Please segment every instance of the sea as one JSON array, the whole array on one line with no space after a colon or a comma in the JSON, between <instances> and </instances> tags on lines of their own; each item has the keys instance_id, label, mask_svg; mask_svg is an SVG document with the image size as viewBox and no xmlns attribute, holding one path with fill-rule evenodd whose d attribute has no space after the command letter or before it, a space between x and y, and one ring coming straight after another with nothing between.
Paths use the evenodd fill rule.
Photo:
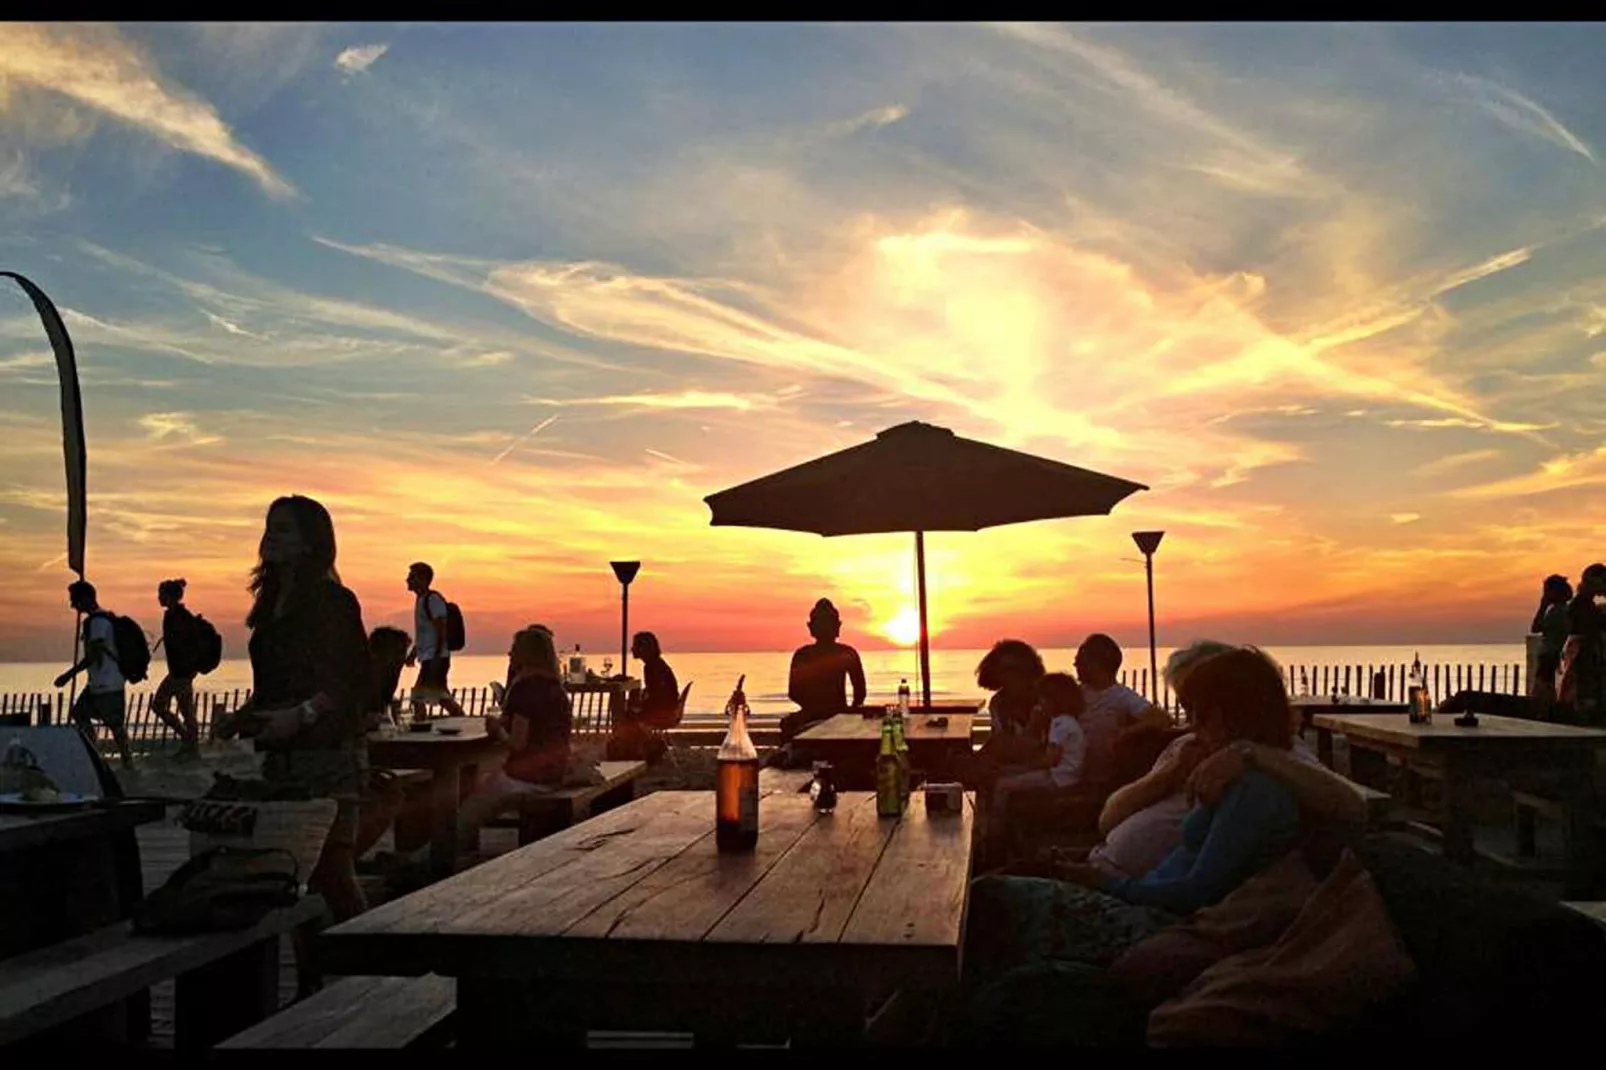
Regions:
<instances>
[{"instance_id":1,"label":"sea","mask_svg":"<svg viewBox=\"0 0 1606 1070\"><path fill-rule=\"evenodd\" d=\"M782 715L794 708L786 696L791 651L682 653L669 650L665 655L681 684L693 683L687 706L688 717L718 715L739 678L746 675L745 690L751 710L759 719ZM1525 665L1525 648L1521 643L1506 644L1418 646L1293 646L1264 648L1286 669L1309 672L1313 690L1321 690L1322 670L1394 667L1397 672L1419 655L1431 678L1432 667L1486 667L1508 673ZM936 648L930 651L933 701L981 701L986 695L975 683L975 668L985 651ZM918 696L918 655L912 650L861 650L871 702L894 702L900 681L907 680ZM50 663L0 663L0 695L53 691L51 683L65 665ZM451 681L453 688L482 688L505 677L506 656L459 655L453 658ZM226 692L251 688L251 670L246 660L225 660L214 672L198 681L198 690ZM1130 685L1143 686L1150 661L1147 647L1126 648L1123 675ZM1074 649L1040 650L1049 671L1071 671ZM587 655L588 669L604 672L603 654ZM160 655L152 667L156 678L130 691L152 689L159 680ZM1357 673L1350 688L1359 695L1367 689ZM1162 647L1155 652L1161 667L1172 650ZM412 673L404 672L402 686L411 686ZM639 677L639 663L632 661L630 672Z\"/></svg>"}]
</instances>

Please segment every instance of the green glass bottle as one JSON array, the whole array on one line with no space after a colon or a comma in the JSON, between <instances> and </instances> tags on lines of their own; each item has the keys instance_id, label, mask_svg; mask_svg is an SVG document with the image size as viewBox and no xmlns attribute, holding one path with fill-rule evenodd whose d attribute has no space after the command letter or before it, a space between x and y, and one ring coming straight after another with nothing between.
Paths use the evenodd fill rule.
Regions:
<instances>
[{"instance_id":1,"label":"green glass bottle","mask_svg":"<svg viewBox=\"0 0 1606 1070\"><path fill-rule=\"evenodd\" d=\"M876 802L878 815L882 817L898 817L902 812L899 782L899 762L897 754L892 718L888 716L882 719L880 746L876 766Z\"/></svg>"},{"instance_id":2,"label":"green glass bottle","mask_svg":"<svg viewBox=\"0 0 1606 1070\"><path fill-rule=\"evenodd\" d=\"M905 736L904 718L900 714L893 717L892 730L894 753L897 760L899 809L900 813L907 807L911 793L911 770L909 756L909 750Z\"/></svg>"}]
</instances>

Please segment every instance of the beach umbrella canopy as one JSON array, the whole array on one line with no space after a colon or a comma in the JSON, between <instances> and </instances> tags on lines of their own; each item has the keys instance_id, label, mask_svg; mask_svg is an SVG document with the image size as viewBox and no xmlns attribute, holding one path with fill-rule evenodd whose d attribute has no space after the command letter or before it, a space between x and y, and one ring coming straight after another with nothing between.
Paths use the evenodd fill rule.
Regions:
<instances>
[{"instance_id":1,"label":"beach umbrella canopy","mask_svg":"<svg viewBox=\"0 0 1606 1070\"><path fill-rule=\"evenodd\" d=\"M826 536L899 532L915 533L920 620L920 658L924 703L930 705L929 642L925 588L924 533L934 531L968 531L1028 521L1087 515L1106 515L1122 500L1146 485L958 436L948 429L913 421L881 432L873 440L708 496L713 526L743 526L808 532Z\"/></svg>"}]
</instances>

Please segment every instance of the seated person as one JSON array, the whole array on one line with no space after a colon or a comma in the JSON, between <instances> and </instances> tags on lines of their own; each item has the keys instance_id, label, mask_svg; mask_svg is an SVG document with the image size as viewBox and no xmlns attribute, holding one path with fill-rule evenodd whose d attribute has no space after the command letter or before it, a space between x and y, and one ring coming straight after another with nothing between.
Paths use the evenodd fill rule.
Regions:
<instances>
[{"instance_id":1,"label":"seated person","mask_svg":"<svg viewBox=\"0 0 1606 1070\"><path fill-rule=\"evenodd\" d=\"M1311 816L1356 828L1366 821L1365 800L1346 779L1324 768L1304 741L1291 733L1296 718L1291 718L1290 745L1285 751L1259 744L1209 755L1194 733L1178 738L1169 745L1144 777L1111 793L1100 815L1097 828L1104 841L1089 851L1052 851L1035 862L1014 867L1016 872L1054 876L1066 862L1087 861L1113 876L1139 876L1152 870L1181 842L1183 822L1197 799L1211 804L1219 800L1219 788L1249 763L1281 782ZM1194 700L1188 683L1193 671L1212 657L1237 648L1205 639L1173 654L1164 671L1186 714Z\"/></svg>"},{"instance_id":2,"label":"seated person","mask_svg":"<svg viewBox=\"0 0 1606 1070\"><path fill-rule=\"evenodd\" d=\"M664 658L657 637L652 632L640 632L633 637L631 654L643 663L643 689L633 694L626 712L626 720L660 729L674 727L679 721L679 684L673 671Z\"/></svg>"},{"instance_id":3,"label":"seated person","mask_svg":"<svg viewBox=\"0 0 1606 1070\"><path fill-rule=\"evenodd\" d=\"M1061 880L1008 876L986 876L973 883L964 960L967 974L962 1026L971 1038L990 1039L1048 1032L1066 1044L1068 1008L1097 1006L1103 990L1103 971L1129 947L1202 907L1213 905L1294 845L1300 830L1300 810L1294 795L1267 773L1248 766L1226 786L1214 804L1199 801L1183 820L1182 840L1157 867L1139 876L1114 876L1093 865L1066 866ZM1189 682L1189 707L1196 720L1196 734L1205 754L1257 744L1273 751L1287 751L1291 743L1288 699L1279 670L1258 651L1242 649L1211 658L1195 670ZM1053 987L1053 998L1022 1001L1021 993ZM1102 1025L1097 1019L1071 1022L1074 1028L1096 1032Z\"/></svg>"},{"instance_id":4,"label":"seated person","mask_svg":"<svg viewBox=\"0 0 1606 1070\"><path fill-rule=\"evenodd\" d=\"M1086 742L1079 721L1084 706L1081 685L1069 673L1046 674L1038 683L1036 709L1032 725L1023 737L1042 740L1042 747L1029 769L999 775L992 785L988 837L995 845L1007 824L1010 798L1026 791L1064 791L1080 784Z\"/></svg>"},{"instance_id":5,"label":"seated person","mask_svg":"<svg viewBox=\"0 0 1606 1070\"><path fill-rule=\"evenodd\" d=\"M632 693L620 718L614 725L606 753L609 760L647 760L655 763L667 749L667 743L658 733L679 724L681 715L678 680L662 654L659 642L652 632L640 632L633 637L631 654L643 662L644 688Z\"/></svg>"},{"instance_id":6,"label":"seated person","mask_svg":"<svg viewBox=\"0 0 1606 1070\"><path fill-rule=\"evenodd\" d=\"M458 834L460 841L470 839L488 820L516 806L521 796L544 791L561 784L566 776L570 753L571 710L550 631L532 626L515 634L509 654L511 682L505 693L500 717L487 718L487 728L492 737L508 743L510 749L501 769L488 773L459 807ZM418 861L428 857L428 846L418 851Z\"/></svg>"},{"instance_id":7,"label":"seated person","mask_svg":"<svg viewBox=\"0 0 1606 1070\"><path fill-rule=\"evenodd\" d=\"M1077 650L1074 665L1076 674L1083 684L1086 707L1081 723L1087 738L1086 779L1091 782L1110 783L1116 781L1115 758L1125 735L1148 731L1161 731L1172 727L1171 716L1137 692L1117 681L1123 655L1118 645L1107 635L1096 633L1088 637Z\"/></svg>"},{"instance_id":8,"label":"seated person","mask_svg":"<svg viewBox=\"0 0 1606 1070\"><path fill-rule=\"evenodd\" d=\"M997 642L978 664L976 671L978 685L993 693L988 702L989 728L988 740L971 761L969 779L984 785L998 776L1031 768L1041 754L1040 740L1029 731L1038 699L1037 685L1045 678L1045 668L1041 656L1029 643L1016 639L1004 639Z\"/></svg>"},{"instance_id":9,"label":"seated person","mask_svg":"<svg viewBox=\"0 0 1606 1070\"><path fill-rule=\"evenodd\" d=\"M842 629L840 615L830 600L822 598L815 604L808 621L808 630L816 641L797 650L791 661L788 696L800 708L780 721L780 733L783 744L788 743L799 733L811 725L852 709L863 707L867 690L862 664L855 648L837 641ZM851 683L851 702L847 699L846 688Z\"/></svg>"}]
</instances>

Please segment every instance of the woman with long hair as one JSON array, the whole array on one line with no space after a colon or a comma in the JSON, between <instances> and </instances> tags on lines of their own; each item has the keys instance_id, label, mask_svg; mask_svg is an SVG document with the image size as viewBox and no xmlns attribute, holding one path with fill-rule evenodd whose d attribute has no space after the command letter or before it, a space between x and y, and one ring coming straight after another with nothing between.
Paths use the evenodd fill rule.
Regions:
<instances>
[{"instance_id":1,"label":"woman with long hair","mask_svg":"<svg viewBox=\"0 0 1606 1070\"><path fill-rule=\"evenodd\" d=\"M1570 626L1568 606L1574 594L1572 587L1565 576L1554 574L1545 579L1540 602L1529 631L1540 636L1539 650L1530 692L1531 697L1540 714L1544 715L1556 703L1557 689L1557 677Z\"/></svg>"},{"instance_id":2,"label":"woman with long hair","mask_svg":"<svg viewBox=\"0 0 1606 1070\"><path fill-rule=\"evenodd\" d=\"M247 619L253 686L251 701L217 728L222 736L237 733L252 739L264 754L263 779L287 796L335 798L340 807L308 885L324 896L337 920L349 919L367 908L354 868L360 793L366 777L365 709L372 691L368 643L357 598L341 584L336 568L336 543L332 519L324 506L310 498L294 495L275 499L267 513L265 529L249 588L255 599Z\"/></svg>"},{"instance_id":3,"label":"woman with long hair","mask_svg":"<svg viewBox=\"0 0 1606 1070\"><path fill-rule=\"evenodd\" d=\"M501 769L484 776L475 792L459 808L458 842L468 841L488 820L517 804L520 798L561 784L567 772L570 753L569 743L572 724L570 701L564 687L551 631L541 626L530 626L515 634L509 650L509 684L501 701L501 716L487 719L488 734L508 744L509 753Z\"/></svg>"}]
</instances>

